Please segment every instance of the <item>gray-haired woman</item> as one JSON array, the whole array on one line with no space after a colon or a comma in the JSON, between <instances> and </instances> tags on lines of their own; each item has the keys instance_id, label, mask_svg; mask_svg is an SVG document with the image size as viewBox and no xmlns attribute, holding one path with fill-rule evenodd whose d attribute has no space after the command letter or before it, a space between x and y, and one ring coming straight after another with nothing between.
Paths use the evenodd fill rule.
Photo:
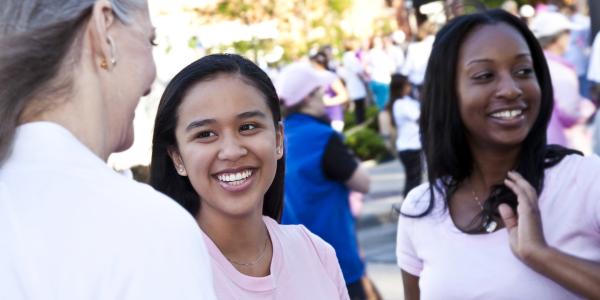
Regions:
<instances>
[{"instance_id":1,"label":"gray-haired woman","mask_svg":"<svg viewBox=\"0 0 600 300\"><path fill-rule=\"evenodd\" d=\"M212 280L205 246L194 220L174 202L145 185L136 183L117 174L106 166L105 161L111 153L127 149L133 142L132 118L140 97L148 93L155 76L155 67L152 55L154 32L145 0L2 0L0 14L0 176L0 299L213 299Z\"/></svg>"}]
</instances>

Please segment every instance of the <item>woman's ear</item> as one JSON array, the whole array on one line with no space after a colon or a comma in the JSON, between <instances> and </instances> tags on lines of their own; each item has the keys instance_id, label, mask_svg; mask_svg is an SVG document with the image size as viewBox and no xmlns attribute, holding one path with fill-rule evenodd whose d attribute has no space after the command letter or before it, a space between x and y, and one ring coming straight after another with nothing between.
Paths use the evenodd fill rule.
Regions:
<instances>
[{"instance_id":1,"label":"woman's ear","mask_svg":"<svg viewBox=\"0 0 600 300\"><path fill-rule=\"evenodd\" d=\"M115 17L111 3L107 0L99 0L93 5L92 12L86 31L85 35L88 43L95 63L94 65L106 70L110 70L116 62L116 47L114 39L111 37L110 32L114 27L117 21Z\"/></svg>"},{"instance_id":2,"label":"woman's ear","mask_svg":"<svg viewBox=\"0 0 600 300\"><path fill-rule=\"evenodd\" d=\"M276 131L276 149L277 159L281 159L283 157L284 153L284 129L283 122L279 122Z\"/></svg>"},{"instance_id":3,"label":"woman's ear","mask_svg":"<svg viewBox=\"0 0 600 300\"><path fill-rule=\"evenodd\" d=\"M187 172L183 163L181 156L176 148L172 147L167 150L168 154L170 157L173 163L175 169L177 173L181 176L187 176Z\"/></svg>"}]
</instances>

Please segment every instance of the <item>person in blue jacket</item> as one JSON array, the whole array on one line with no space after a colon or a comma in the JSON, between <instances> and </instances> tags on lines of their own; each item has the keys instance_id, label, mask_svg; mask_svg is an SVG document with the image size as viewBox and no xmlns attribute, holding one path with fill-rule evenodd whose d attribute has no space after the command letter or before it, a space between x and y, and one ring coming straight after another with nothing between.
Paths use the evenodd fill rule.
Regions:
<instances>
[{"instance_id":1,"label":"person in blue jacket","mask_svg":"<svg viewBox=\"0 0 600 300\"><path fill-rule=\"evenodd\" d=\"M284 121L286 151L285 200L282 223L303 224L311 231L332 245L336 252L351 299L366 299L365 292L361 280L366 270L359 253L354 222L349 205L349 194L351 190L367 193L369 188L370 180L366 171L343 142L342 137L330 125L323 100L324 87L336 79L331 73L319 71L306 63L296 62L283 69L277 81L278 94L284 105L286 117Z\"/></svg>"}]
</instances>

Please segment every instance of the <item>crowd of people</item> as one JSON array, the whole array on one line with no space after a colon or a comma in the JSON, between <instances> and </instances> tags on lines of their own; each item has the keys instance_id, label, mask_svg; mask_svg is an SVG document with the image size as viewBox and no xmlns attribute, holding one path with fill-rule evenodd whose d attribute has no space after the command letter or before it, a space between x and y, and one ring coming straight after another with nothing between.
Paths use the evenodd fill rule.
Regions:
<instances>
[{"instance_id":1,"label":"crowd of people","mask_svg":"<svg viewBox=\"0 0 600 300\"><path fill-rule=\"evenodd\" d=\"M357 124L367 121L366 108L373 105L378 110L383 138L387 137L386 119L395 130L395 150L406 174L397 232L396 253L406 299L557 299L598 298L600 290L600 159L591 153L596 90L591 88L600 78L600 36L595 39L589 65L583 39L590 26L573 7L542 7L532 20L498 9L455 17L438 30L438 24L424 21L410 43L383 35L373 36L364 48L348 40L338 62L333 48L324 46L304 60L293 62L272 77L250 60L238 54L210 54L190 63L171 79L160 100L154 126L149 185L133 181L106 166L109 155L132 146L134 110L141 97L148 94L156 73L152 51L155 35L146 0L67 0L60 3L48 0L7 1L0 16L0 132L0 299L381 299L368 277L357 237L353 200L370 191L371 181L365 168L344 142L344 110L351 106Z\"/></svg>"}]
</instances>

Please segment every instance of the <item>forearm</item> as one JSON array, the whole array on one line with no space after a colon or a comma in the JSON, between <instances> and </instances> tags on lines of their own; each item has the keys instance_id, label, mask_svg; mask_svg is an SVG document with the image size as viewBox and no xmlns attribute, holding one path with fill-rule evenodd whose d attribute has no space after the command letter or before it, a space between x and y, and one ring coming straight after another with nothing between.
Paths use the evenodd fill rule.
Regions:
<instances>
[{"instance_id":1,"label":"forearm","mask_svg":"<svg viewBox=\"0 0 600 300\"><path fill-rule=\"evenodd\" d=\"M560 251L554 248L549 247L535 253L524 260L527 265L537 272L552 280L567 289L588 299L600 299L600 263L579 258Z\"/></svg>"},{"instance_id":2,"label":"forearm","mask_svg":"<svg viewBox=\"0 0 600 300\"><path fill-rule=\"evenodd\" d=\"M324 97L323 99L326 106L330 106L342 104L347 102L348 98L343 96L345 95L338 95L334 97Z\"/></svg>"}]
</instances>

